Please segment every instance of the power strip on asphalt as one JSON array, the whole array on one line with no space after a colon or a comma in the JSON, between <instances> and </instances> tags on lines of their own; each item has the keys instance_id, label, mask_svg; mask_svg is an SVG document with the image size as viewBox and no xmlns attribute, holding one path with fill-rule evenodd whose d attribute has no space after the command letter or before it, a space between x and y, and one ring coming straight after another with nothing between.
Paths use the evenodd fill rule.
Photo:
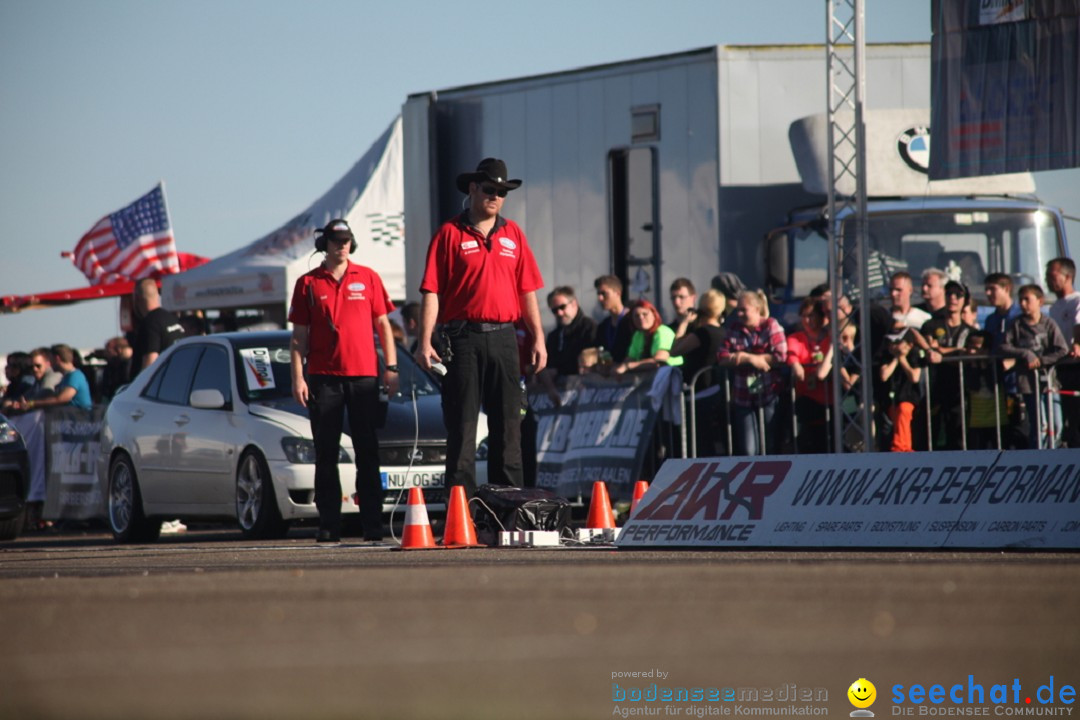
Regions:
<instances>
[{"instance_id":1,"label":"power strip on asphalt","mask_svg":"<svg viewBox=\"0 0 1080 720\"><path fill-rule=\"evenodd\" d=\"M519 531L503 531L499 533L499 547L558 547L560 543L560 534L556 531L544 531L523 530Z\"/></svg>"}]
</instances>

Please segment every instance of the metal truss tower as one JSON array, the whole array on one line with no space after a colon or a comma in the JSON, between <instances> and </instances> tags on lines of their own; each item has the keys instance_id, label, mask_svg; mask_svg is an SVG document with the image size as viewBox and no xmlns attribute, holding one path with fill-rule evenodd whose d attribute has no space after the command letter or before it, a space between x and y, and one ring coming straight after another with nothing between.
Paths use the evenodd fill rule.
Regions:
<instances>
[{"instance_id":1,"label":"metal truss tower","mask_svg":"<svg viewBox=\"0 0 1080 720\"><path fill-rule=\"evenodd\" d=\"M833 356L833 426L834 452L852 450L873 451L871 388L873 383L869 340L870 300L865 290L868 286L865 157L865 127L863 119L865 88L865 23L864 0L827 0L827 97L829 164L828 229L829 243L829 281L833 300L830 321ZM850 319L859 324L854 356L861 379L861 402L845 404L843 389L839 380L843 358L839 343L840 319L838 315L839 298L844 295L850 298L854 311Z\"/></svg>"}]
</instances>

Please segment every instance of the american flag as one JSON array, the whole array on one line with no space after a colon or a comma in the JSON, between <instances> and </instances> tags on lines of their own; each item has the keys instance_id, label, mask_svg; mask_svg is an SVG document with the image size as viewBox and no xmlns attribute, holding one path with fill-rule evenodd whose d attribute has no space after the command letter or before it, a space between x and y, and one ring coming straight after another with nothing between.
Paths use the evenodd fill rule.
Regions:
<instances>
[{"instance_id":1,"label":"american flag","mask_svg":"<svg viewBox=\"0 0 1080 720\"><path fill-rule=\"evenodd\" d=\"M129 205L103 218L81 239L72 253L65 253L94 285L125 279L137 280L143 277L180 272L175 243L165 203L163 187L160 183L150 192Z\"/></svg>"}]
</instances>

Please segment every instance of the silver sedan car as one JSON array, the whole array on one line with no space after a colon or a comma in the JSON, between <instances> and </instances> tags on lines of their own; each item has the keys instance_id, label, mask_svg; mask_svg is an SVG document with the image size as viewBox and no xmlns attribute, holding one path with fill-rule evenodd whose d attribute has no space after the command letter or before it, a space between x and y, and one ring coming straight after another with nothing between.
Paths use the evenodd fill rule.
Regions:
<instances>
[{"instance_id":1,"label":"silver sedan car","mask_svg":"<svg viewBox=\"0 0 1080 720\"><path fill-rule=\"evenodd\" d=\"M206 518L235 519L244 535L255 538L281 537L292 521L318 517L314 501L314 450L307 410L292 400L288 331L256 333L230 333L185 339L173 345L110 402L103 427L99 472L107 498L107 519L115 537L121 542L151 541L159 537L162 520ZM438 385L403 349L398 354L401 380L399 394L389 399L386 423L379 433L385 511L389 511L409 487L423 487L430 508L437 509L444 502L443 489L446 437ZM343 513L355 516L353 448L346 428L339 456ZM478 463L478 474L485 473L487 463Z\"/></svg>"}]
</instances>

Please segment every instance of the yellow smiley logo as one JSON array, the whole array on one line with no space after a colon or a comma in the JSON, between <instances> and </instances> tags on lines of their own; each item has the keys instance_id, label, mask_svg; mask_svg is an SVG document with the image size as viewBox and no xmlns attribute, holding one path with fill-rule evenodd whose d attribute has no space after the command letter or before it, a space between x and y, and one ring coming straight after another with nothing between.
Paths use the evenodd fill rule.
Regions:
<instances>
[{"instance_id":1,"label":"yellow smiley logo","mask_svg":"<svg viewBox=\"0 0 1080 720\"><path fill-rule=\"evenodd\" d=\"M862 709L870 707L874 702L876 698L876 688L872 683L864 678L860 678L849 686L847 693L849 700L854 707Z\"/></svg>"}]
</instances>

